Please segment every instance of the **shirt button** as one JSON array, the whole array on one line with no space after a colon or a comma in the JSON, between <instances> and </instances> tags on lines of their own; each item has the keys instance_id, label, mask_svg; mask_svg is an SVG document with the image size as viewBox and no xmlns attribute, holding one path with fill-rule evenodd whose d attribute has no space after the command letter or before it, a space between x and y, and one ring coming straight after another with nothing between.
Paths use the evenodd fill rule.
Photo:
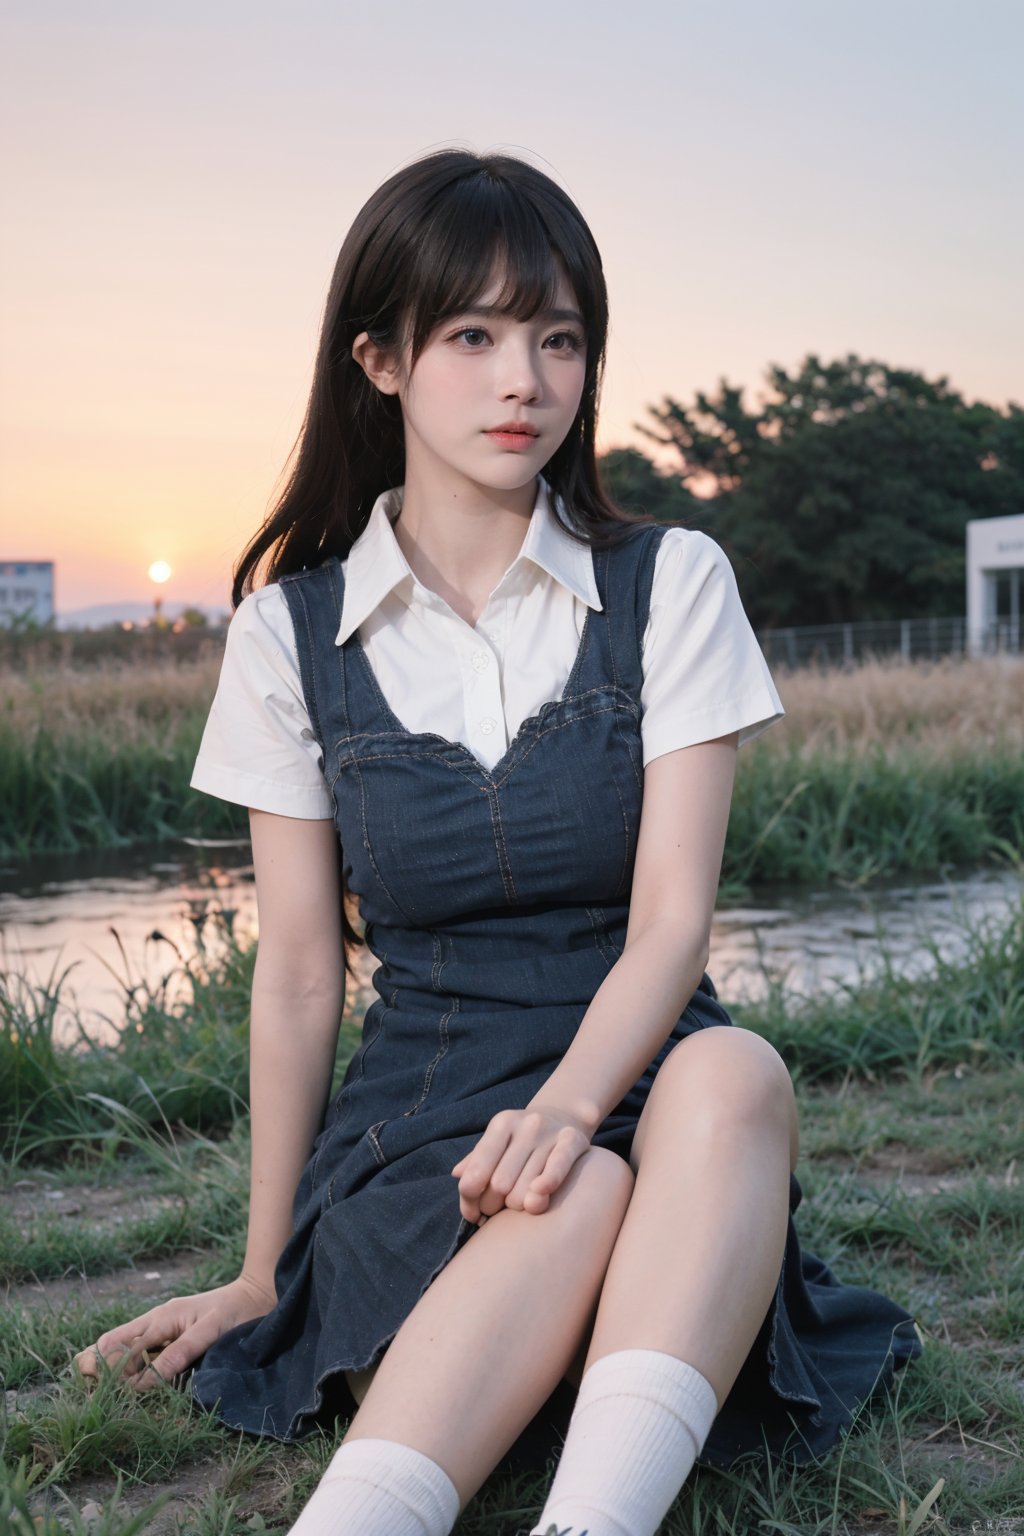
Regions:
<instances>
[{"instance_id":1,"label":"shirt button","mask_svg":"<svg viewBox=\"0 0 1024 1536\"><path fill-rule=\"evenodd\" d=\"M490 717L486 717L480 721L480 729L482 734L489 735L495 729L496 721Z\"/></svg>"},{"instance_id":2,"label":"shirt button","mask_svg":"<svg viewBox=\"0 0 1024 1536\"><path fill-rule=\"evenodd\" d=\"M473 668L480 672L488 668L489 662L488 656L483 651L477 651L472 654L471 661Z\"/></svg>"}]
</instances>

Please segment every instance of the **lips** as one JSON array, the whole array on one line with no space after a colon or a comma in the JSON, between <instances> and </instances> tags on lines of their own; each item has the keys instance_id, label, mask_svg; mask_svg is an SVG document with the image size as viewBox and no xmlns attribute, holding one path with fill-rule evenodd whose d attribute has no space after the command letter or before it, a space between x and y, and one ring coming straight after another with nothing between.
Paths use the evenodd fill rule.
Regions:
<instances>
[{"instance_id":1,"label":"lips","mask_svg":"<svg viewBox=\"0 0 1024 1536\"><path fill-rule=\"evenodd\" d=\"M491 433L501 434L524 435L535 437L539 435L533 427L524 421L510 421L487 430Z\"/></svg>"}]
</instances>

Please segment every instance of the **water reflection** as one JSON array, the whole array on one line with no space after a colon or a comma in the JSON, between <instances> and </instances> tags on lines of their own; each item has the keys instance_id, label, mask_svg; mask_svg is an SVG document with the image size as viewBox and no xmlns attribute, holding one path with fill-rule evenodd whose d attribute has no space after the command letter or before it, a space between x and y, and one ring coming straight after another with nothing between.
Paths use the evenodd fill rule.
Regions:
<instances>
[{"instance_id":1,"label":"water reflection","mask_svg":"<svg viewBox=\"0 0 1024 1536\"><path fill-rule=\"evenodd\" d=\"M936 954L953 963L968 953L970 932L985 923L1003 924L1024 896L1024 874L1015 870L990 870L938 881L892 882L856 892L799 890L773 893L773 900L717 911L712 931L711 970L724 1001L757 1001L774 982L781 982L790 995L806 995L857 987L891 967L896 973L911 977L923 975L935 966Z\"/></svg>"},{"instance_id":2,"label":"water reflection","mask_svg":"<svg viewBox=\"0 0 1024 1536\"><path fill-rule=\"evenodd\" d=\"M166 981L172 999L182 960L194 956L200 943L216 955L222 930L212 916L222 912L241 938L254 937L258 926L249 842L199 842L190 840L146 849L113 850L53 858L0 869L0 968L41 984L65 971L63 1032L77 1033L76 1012L92 1036L108 1035L123 1020L126 989L141 982L154 989ZM937 945L952 959L964 944L963 925L1003 914L1020 898L1024 885L1019 872L984 872L945 882L905 882L858 893L790 891L717 912L712 934L711 973L725 1002L752 1001L764 994L771 976L783 978L789 990L803 993L857 983L882 969L886 956L903 973L919 974L931 966ZM361 950L357 968L362 985L368 985L375 961Z\"/></svg>"},{"instance_id":3,"label":"water reflection","mask_svg":"<svg viewBox=\"0 0 1024 1536\"><path fill-rule=\"evenodd\" d=\"M249 841L228 842L184 840L169 845L35 858L28 864L0 868L0 969L17 974L33 985L51 985L54 978L64 976L58 1031L64 1038L78 1033L77 1017L95 1038L112 1035L123 1019L126 991L141 984L153 991L164 985L169 1003L183 992L182 966L202 945L213 958L222 950L225 925L243 939L257 934L257 910Z\"/></svg>"}]
</instances>

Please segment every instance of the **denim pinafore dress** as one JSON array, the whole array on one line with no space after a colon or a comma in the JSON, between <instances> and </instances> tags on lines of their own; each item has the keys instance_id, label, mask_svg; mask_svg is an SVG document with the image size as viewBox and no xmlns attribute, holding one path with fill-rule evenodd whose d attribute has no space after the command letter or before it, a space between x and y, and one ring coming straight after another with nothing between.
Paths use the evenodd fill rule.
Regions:
<instances>
[{"instance_id":1,"label":"denim pinafore dress","mask_svg":"<svg viewBox=\"0 0 1024 1536\"><path fill-rule=\"evenodd\" d=\"M463 745L436 734L409 731L389 708L356 633L337 647L345 578L337 558L280 581L295 629L305 701L331 787L347 886L358 895L368 947L379 962L359 1046L332 1101L295 1196L294 1229L276 1268L277 1304L268 1315L226 1332L207 1352L191 1376L192 1396L236 1429L293 1440L354 1409L343 1372L373 1365L432 1280L477 1229L461 1217L452 1167L473 1147L496 1112L526 1106L562 1058L602 980L623 950L642 798L641 648L661 527L640 524L620 544L593 554L602 611L589 609L564 693L523 722L502 758L489 770ZM801 1253L792 1217L802 1193L791 1175L788 1237L778 1287L763 1325L699 1459L721 1467L754 1450L804 1461L832 1445L858 1405L919 1347L910 1315L877 1292L842 1285L820 1259ZM662 1049L592 1138L626 1158L653 1078L669 1050L694 1030L732 1025L706 975ZM543 1463L566 1429L574 1393L562 1383L502 1464L510 1469Z\"/></svg>"}]
</instances>

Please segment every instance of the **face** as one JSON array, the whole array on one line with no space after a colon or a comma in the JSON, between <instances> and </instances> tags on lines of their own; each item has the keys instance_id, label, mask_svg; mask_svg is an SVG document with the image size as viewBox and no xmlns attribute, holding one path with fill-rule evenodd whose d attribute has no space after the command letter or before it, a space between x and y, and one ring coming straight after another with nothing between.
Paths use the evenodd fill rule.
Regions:
<instances>
[{"instance_id":1,"label":"face","mask_svg":"<svg viewBox=\"0 0 1024 1536\"><path fill-rule=\"evenodd\" d=\"M405 429L407 474L441 472L448 481L453 473L479 486L508 491L530 483L566 437L580 405L587 370L584 324L573 291L563 275L551 310L525 321L487 310L501 289L496 281L485 291L477 307L450 317L431 334L410 375L404 368L394 384L402 405ZM526 425L529 435L505 435L497 430L511 423Z\"/></svg>"}]
</instances>

